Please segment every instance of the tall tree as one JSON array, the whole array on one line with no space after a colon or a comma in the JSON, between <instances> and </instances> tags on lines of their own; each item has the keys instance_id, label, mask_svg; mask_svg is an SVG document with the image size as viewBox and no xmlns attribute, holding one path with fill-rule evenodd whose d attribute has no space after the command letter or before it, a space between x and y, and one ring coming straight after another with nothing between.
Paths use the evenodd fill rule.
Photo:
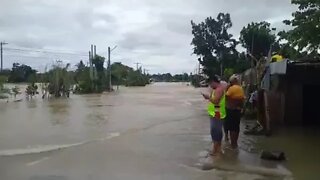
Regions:
<instances>
[{"instance_id":1,"label":"tall tree","mask_svg":"<svg viewBox=\"0 0 320 180\"><path fill-rule=\"evenodd\" d=\"M270 27L270 23L266 22L262 22L256 23L252 22L242 29L240 33L240 42L243 47L247 49L247 51L251 53L256 59L259 59L264 56L267 56L271 46L276 40L276 36L272 34L272 30Z\"/></svg>"},{"instance_id":2,"label":"tall tree","mask_svg":"<svg viewBox=\"0 0 320 180\"><path fill-rule=\"evenodd\" d=\"M126 83L124 82L127 80L129 72L134 71L132 68L125 65L119 62L116 62L111 65L112 82L118 85L122 85Z\"/></svg>"},{"instance_id":3,"label":"tall tree","mask_svg":"<svg viewBox=\"0 0 320 180\"><path fill-rule=\"evenodd\" d=\"M320 47L320 0L292 0L291 3L299 6L297 11L293 13L293 19L284 21L285 24L293 26L293 29L287 32L282 34L285 38L293 47L297 47L300 52L303 51L307 52L310 54L319 55Z\"/></svg>"},{"instance_id":4,"label":"tall tree","mask_svg":"<svg viewBox=\"0 0 320 180\"><path fill-rule=\"evenodd\" d=\"M34 75L35 77L36 72L37 71L33 69L29 66L22 64L17 63L13 63L12 71L11 72L8 81L11 82L27 82L29 76Z\"/></svg>"},{"instance_id":5,"label":"tall tree","mask_svg":"<svg viewBox=\"0 0 320 180\"><path fill-rule=\"evenodd\" d=\"M92 61L94 65L96 70L94 84L95 87L97 92L102 92L106 89L108 85L108 81L105 74L104 70L104 66L103 66L105 61L105 57L104 57L97 55L96 55L94 59Z\"/></svg>"},{"instance_id":6,"label":"tall tree","mask_svg":"<svg viewBox=\"0 0 320 180\"><path fill-rule=\"evenodd\" d=\"M204 22L197 24L191 20L193 38L191 43L194 47L192 52L197 55L203 57L198 59L200 63L203 67L203 71L206 75L210 76L214 74L220 74L221 70L220 67L229 59L234 59L229 56L237 54L235 48L237 44L236 40L232 38L234 36L227 31L232 27L232 25L230 14L219 13L216 19L210 17L206 18Z\"/></svg>"}]
</instances>

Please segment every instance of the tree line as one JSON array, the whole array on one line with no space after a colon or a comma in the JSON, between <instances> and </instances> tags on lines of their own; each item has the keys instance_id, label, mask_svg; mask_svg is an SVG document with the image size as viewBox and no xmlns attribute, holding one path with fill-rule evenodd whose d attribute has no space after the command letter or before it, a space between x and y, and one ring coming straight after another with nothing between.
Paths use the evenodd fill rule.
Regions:
<instances>
[{"instance_id":1,"label":"tree line","mask_svg":"<svg viewBox=\"0 0 320 180\"><path fill-rule=\"evenodd\" d=\"M86 65L81 61L76 64L76 70L70 70L70 64L64 64L60 61L53 64L51 68L46 69L44 73L40 73L38 72L30 66L23 64L13 63L12 70L6 69L0 72L1 87L3 87L3 83L30 83L30 89L38 90L37 89L36 83L41 83L42 89L57 97L64 96L72 90L76 93L100 93L109 89L109 82L110 78L108 78L109 73L108 69L104 68L104 64L105 58L96 54L92 61L94 68ZM141 69L135 70L119 62L116 62L111 65L111 77L112 85L139 86L144 86L149 84L149 75L143 73ZM72 88L74 84L76 88Z\"/></svg>"},{"instance_id":2,"label":"tree line","mask_svg":"<svg viewBox=\"0 0 320 180\"><path fill-rule=\"evenodd\" d=\"M151 75L152 80L156 82L189 82L191 79L191 75L190 77L187 73L179 74L172 75L171 73L165 73L163 74L157 74Z\"/></svg>"},{"instance_id":3,"label":"tree line","mask_svg":"<svg viewBox=\"0 0 320 180\"><path fill-rule=\"evenodd\" d=\"M50 70L46 72L42 73L38 73L36 70L29 66L24 64L14 63L11 70L7 69L0 73L7 83L32 83L41 82L48 83L51 81L60 81L58 80L50 80L50 78L54 77L58 71L63 76L60 80L63 85L66 81L69 84L77 84L78 88L82 89L83 92L88 93L94 91L94 82L91 82L90 77L90 67L85 65L82 60L76 64L76 70L69 70L70 64L64 66L58 63L54 64ZM136 86L144 86L149 83L150 79L156 82L187 82L191 81L192 76L186 73L180 74L176 74L172 75L171 73L155 74L151 75L143 73L141 67L137 70L125 65L120 62L116 62L111 65L111 79L113 85ZM102 68L104 60L104 58L97 55L93 62L97 68L95 74L98 91L101 89L106 89L108 85L107 73L107 69Z\"/></svg>"}]
</instances>

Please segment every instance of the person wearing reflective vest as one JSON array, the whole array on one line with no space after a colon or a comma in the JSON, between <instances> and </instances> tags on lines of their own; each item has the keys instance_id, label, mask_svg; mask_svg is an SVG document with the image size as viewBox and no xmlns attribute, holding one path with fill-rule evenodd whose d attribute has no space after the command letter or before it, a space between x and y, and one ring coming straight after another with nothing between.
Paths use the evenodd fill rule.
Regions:
<instances>
[{"instance_id":1,"label":"person wearing reflective vest","mask_svg":"<svg viewBox=\"0 0 320 180\"><path fill-rule=\"evenodd\" d=\"M220 77L216 75L209 77L209 85L212 89L211 93L210 94L206 94L202 93L203 97L207 100L209 101L208 108L208 114L210 118L210 132L213 143L212 151L211 155L215 156L220 155L222 154L221 143L223 136L223 121L226 116L226 111L225 92L227 87L227 83L223 81L221 81Z\"/></svg>"}]
</instances>

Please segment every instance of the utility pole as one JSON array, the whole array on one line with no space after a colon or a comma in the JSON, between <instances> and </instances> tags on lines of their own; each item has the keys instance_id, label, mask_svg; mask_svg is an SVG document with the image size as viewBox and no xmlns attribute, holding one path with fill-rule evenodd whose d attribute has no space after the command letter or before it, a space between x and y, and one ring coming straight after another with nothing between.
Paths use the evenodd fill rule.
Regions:
<instances>
[{"instance_id":1,"label":"utility pole","mask_svg":"<svg viewBox=\"0 0 320 180\"><path fill-rule=\"evenodd\" d=\"M110 93L112 91L112 87L111 74L112 74L111 71L111 52L117 48L117 45L115 46L111 49L112 48L108 47L108 68L107 66L108 70L108 74L109 78L108 77L109 81L109 89Z\"/></svg>"},{"instance_id":2,"label":"utility pole","mask_svg":"<svg viewBox=\"0 0 320 180\"><path fill-rule=\"evenodd\" d=\"M90 79L93 80L93 45L91 45L90 55L89 59L90 58L89 60L90 64Z\"/></svg>"},{"instance_id":3,"label":"utility pole","mask_svg":"<svg viewBox=\"0 0 320 180\"><path fill-rule=\"evenodd\" d=\"M137 72L139 68L139 63L141 66L141 63L138 62L133 64L137 64L136 65Z\"/></svg>"},{"instance_id":4,"label":"utility pole","mask_svg":"<svg viewBox=\"0 0 320 180\"><path fill-rule=\"evenodd\" d=\"M144 75L148 75L149 74L149 70L144 68L143 71Z\"/></svg>"},{"instance_id":5,"label":"utility pole","mask_svg":"<svg viewBox=\"0 0 320 180\"><path fill-rule=\"evenodd\" d=\"M112 48L108 47L108 74L109 86L109 90L111 93L112 89L111 74L111 49Z\"/></svg>"},{"instance_id":6,"label":"utility pole","mask_svg":"<svg viewBox=\"0 0 320 180\"><path fill-rule=\"evenodd\" d=\"M3 45L9 44L5 42L0 42L0 47L1 51L0 49L1 53L1 73L3 70Z\"/></svg>"}]
</instances>

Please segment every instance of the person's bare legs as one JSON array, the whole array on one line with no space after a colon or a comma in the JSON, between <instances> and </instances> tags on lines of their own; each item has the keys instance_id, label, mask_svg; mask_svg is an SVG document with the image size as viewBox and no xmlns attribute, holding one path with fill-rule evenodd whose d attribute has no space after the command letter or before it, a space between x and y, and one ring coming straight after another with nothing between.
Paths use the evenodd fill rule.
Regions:
<instances>
[{"instance_id":1,"label":"person's bare legs","mask_svg":"<svg viewBox=\"0 0 320 180\"><path fill-rule=\"evenodd\" d=\"M218 156L223 154L221 146L221 142L215 142L214 141L213 146L212 156Z\"/></svg>"},{"instance_id":2,"label":"person's bare legs","mask_svg":"<svg viewBox=\"0 0 320 180\"><path fill-rule=\"evenodd\" d=\"M230 131L230 133L231 145L233 149L237 149L238 147L238 142L239 132L235 131Z\"/></svg>"},{"instance_id":3,"label":"person's bare legs","mask_svg":"<svg viewBox=\"0 0 320 180\"><path fill-rule=\"evenodd\" d=\"M212 151L211 155L213 156L217 156L222 154L221 142L223 137L223 121L219 119L211 118L210 123L211 121L211 132L212 140L213 144Z\"/></svg>"},{"instance_id":4,"label":"person's bare legs","mask_svg":"<svg viewBox=\"0 0 320 180\"><path fill-rule=\"evenodd\" d=\"M237 149L238 147L238 141L240 129L241 110L231 110L233 111L229 111L229 116L232 118L229 120L233 120L230 122L232 122L230 130L230 135L231 145L232 149Z\"/></svg>"},{"instance_id":5,"label":"person's bare legs","mask_svg":"<svg viewBox=\"0 0 320 180\"><path fill-rule=\"evenodd\" d=\"M228 131L225 127L224 129L224 138L225 142L228 142L229 140L229 129Z\"/></svg>"},{"instance_id":6,"label":"person's bare legs","mask_svg":"<svg viewBox=\"0 0 320 180\"><path fill-rule=\"evenodd\" d=\"M229 142L229 139L228 134L225 134L224 140L226 141L224 142Z\"/></svg>"}]
</instances>

